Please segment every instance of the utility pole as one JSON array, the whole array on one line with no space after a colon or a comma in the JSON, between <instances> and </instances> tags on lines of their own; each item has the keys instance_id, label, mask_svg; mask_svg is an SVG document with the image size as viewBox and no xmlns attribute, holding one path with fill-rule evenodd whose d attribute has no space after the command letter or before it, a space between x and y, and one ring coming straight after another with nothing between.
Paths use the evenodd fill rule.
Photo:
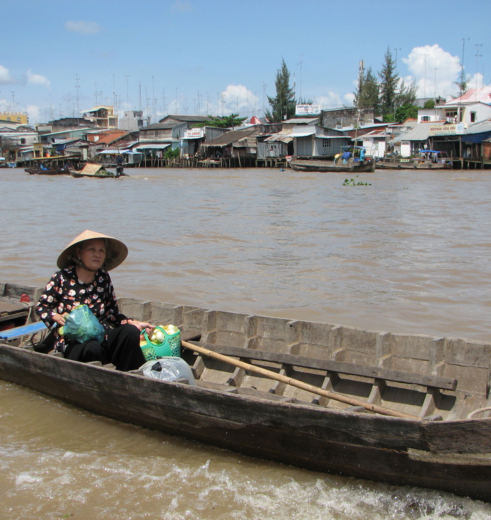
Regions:
<instances>
[{"instance_id":1,"label":"utility pole","mask_svg":"<svg viewBox=\"0 0 491 520\"><path fill-rule=\"evenodd\" d=\"M299 100L302 100L302 68L303 58L304 54L301 54L300 57L300 62L299 64L300 68L299 87Z\"/></svg>"},{"instance_id":2,"label":"utility pole","mask_svg":"<svg viewBox=\"0 0 491 520\"><path fill-rule=\"evenodd\" d=\"M482 47L482 44L474 44L476 47L476 87L475 98L477 99L478 80L478 67L479 57L482 57L482 54L479 54L479 47Z\"/></svg>"},{"instance_id":3,"label":"utility pole","mask_svg":"<svg viewBox=\"0 0 491 520\"><path fill-rule=\"evenodd\" d=\"M466 40L470 40L470 38L462 38L463 43L462 60L461 73L461 77L460 96L461 96L465 93L463 90L465 82L465 77L464 60L465 46L465 42Z\"/></svg>"},{"instance_id":4,"label":"utility pole","mask_svg":"<svg viewBox=\"0 0 491 520\"><path fill-rule=\"evenodd\" d=\"M438 68L435 67L434 69L435 71L435 87L434 85L435 93L435 116L437 113L436 105L437 101L437 72Z\"/></svg>"},{"instance_id":5,"label":"utility pole","mask_svg":"<svg viewBox=\"0 0 491 520\"><path fill-rule=\"evenodd\" d=\"M263 118L265 115L265 102L266 88L267 86L265 82L263 82Z\"/></svg>"},{"instance_id":6,"label":"utility pole","mask_svg":"<svg viewBox=\"0 0 491 520\"><path fill-rule=\"evenodd\" d=\"M129 103L129 96L128 81L128 77L129 79L130 75L125 75L126 79L127 93L127 109L128 111L130 106Z\"/></svg>"},{"instance_id":7,"label":"utility pole","mask_svg":"<svg viewBox=\"0 0 491 520\"><path fill-rule=\"evenodd\" d=\"M423 99L426 100L426 62L428 54L425 53L423 56L424 56L424 94Z\"/></svg>"},{"instance_id":8,"label":"utility pole","mask_svg":"<svg viewBox=\"0 0 491 520\"><path fill-rule=\"evenodd\" d=\"M400 51L403 49L399 48L395 48L394 51L395 49L396 57L396 73L398 73L398 51Z\"/></svg>"},{"instance_id":9,"label":"utility pole","mask_svg":"<svg viewBox=\"0 0 491 520\"><path fill-rule=\"evenodd\" d=\"M117 98L115 88L115 76L113 73L113 96L114 112L118 111L117 110Z\"/></svg>"},{"instance_id":10,"label":"utility pole","mask_svg":"<svg viewBox=\"0 0 491 520\"><path fill-rule=\"evenodd\" d=\"M79 124L79 113L80 115L79 108L79 82L78 84L79 80L78 74L76 74L76 86L77 96L76 100L77 112L77 127Z\"/></svg>"}]
</instances>

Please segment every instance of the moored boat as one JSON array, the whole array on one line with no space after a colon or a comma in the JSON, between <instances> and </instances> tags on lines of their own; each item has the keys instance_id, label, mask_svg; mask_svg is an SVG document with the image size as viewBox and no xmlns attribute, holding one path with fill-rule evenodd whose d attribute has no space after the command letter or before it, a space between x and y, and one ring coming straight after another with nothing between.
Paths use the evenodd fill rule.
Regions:
<instances>
[{"instance_id":1,"label":"moored boat","mask_svg":"<svg viewBox=\"0 0 491 520\"><path fill-rule=\"evenodd\" d=\"M376 164L376 169L452 169L452 161L447 157L446 153L433 150L419 150L419 157L411 157L389 156L380 159Z\"/></svg>"},{"instance_id":2,"label":"moored boat","mask_svg":"<svg viewBox=\"0 0 491 520\"><path fill-rule=\"evenodd\" d=\"M434 488L491 502L491 447L490 344L460 339L369 331L334 324L318 323L204 309L199 307L121 298L119 302L121 311L144 321L176 324L190 347L183 349L182 356L192 368L197 383L156 381L144 377L141 372L121 373L108 367L77 363L49 354L34 352L27 342L14 347L15 342L0 344L0 379L25 386L93 412L118 420L203 441L224 448L305 468L397 484ZM31 316L29 308L39 297L42 289L6 284L0 287L0 295L5 298L2 316L15 315ZM329 392L322 395L255 372L258 367ZM253 366L246 368L193 351L193 346L202 347ZM335 395L347 397L358 404L340 403Z\"/></svg>"},{"instance_id":3,"label":"moored boat","mask_svg":"<svg viewBox=\"0 0 491 520\"><path fill-rule=\"evenodd\" d=\"M336 155L333 159L311 158L302 158L294 157L289 163L290 167L296 171L315 172L345 172L350 173L369 172L373 172L375 168L375 164L371 157L365 157L365 147L353 146L342 147L342 152Z\"/></svg>"}]
</instances>

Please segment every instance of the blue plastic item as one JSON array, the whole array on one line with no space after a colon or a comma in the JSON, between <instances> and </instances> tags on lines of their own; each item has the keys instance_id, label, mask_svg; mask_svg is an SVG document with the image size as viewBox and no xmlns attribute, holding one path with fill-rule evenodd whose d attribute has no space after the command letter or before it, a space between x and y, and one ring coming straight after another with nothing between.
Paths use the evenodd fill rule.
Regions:
<instances>
[{"instance_id":1,"label":"blue plastic item","mask_svg":"<svg viewBox=\"0 0 491 520\"><path fill-rule=\"evenodd\" d=\"M92 340L96 340L101 344L105 335L105 331L102 325L97 319L87 305L81 305L72 310L65 320L65 325L60 329L60 333L70 340L74 340L81 343Z\"/></svg>"}]
</instances>

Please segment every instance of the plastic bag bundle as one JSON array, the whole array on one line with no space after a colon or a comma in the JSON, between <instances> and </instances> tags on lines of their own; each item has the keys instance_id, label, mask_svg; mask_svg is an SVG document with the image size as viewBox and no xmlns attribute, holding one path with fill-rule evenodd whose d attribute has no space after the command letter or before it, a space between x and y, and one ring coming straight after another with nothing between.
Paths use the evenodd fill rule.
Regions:
<instances>
[{"instance_id":1,"label":"plastic bag bundle","mask_svg":"<svg viewBox=\"0 0 491 520\"><path fill-rule=\"evenodd\" d=\"M74 340L81 343L91 340L95 340L102 344L105 334L104 328L92 312L87 305L81 305L72 310L69 315L65 318L65 325L60 329L60 333L70 340Z\"/></svg>"},{"instance_id":2,"label":"plastic bag bundle","mask_svg":"<svg viewBox=\"0 0 491 520\"><path fill-rule=\"evenodd\" d=\"M183 378L187 379L190 385L196 386L195 380L190 367L181 357L163 357L156 360L147 361L141 368L145 376L154 379L171 382Z\"/></svg>"}]
</instances>

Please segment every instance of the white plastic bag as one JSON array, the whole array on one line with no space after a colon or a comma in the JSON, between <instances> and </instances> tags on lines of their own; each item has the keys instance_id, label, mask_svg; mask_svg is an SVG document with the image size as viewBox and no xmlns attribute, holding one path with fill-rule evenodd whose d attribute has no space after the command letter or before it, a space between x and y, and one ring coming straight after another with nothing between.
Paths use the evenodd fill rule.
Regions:
<instances>
[{"instance_id":1,"label":"white plastic bag","mask_svg":"<svg viewBox=\"0 0 491 520\"><path fill-rule=\"evenodd\" d=\"M183 358L170 356L171 357L163 357L156 360L147 361L141 368L145 376L154 379L166 381L176 381L177 379L184 378L188 380L190 385L196 385L190 366L182 359Z\"/></svg>"}]
</instances>

